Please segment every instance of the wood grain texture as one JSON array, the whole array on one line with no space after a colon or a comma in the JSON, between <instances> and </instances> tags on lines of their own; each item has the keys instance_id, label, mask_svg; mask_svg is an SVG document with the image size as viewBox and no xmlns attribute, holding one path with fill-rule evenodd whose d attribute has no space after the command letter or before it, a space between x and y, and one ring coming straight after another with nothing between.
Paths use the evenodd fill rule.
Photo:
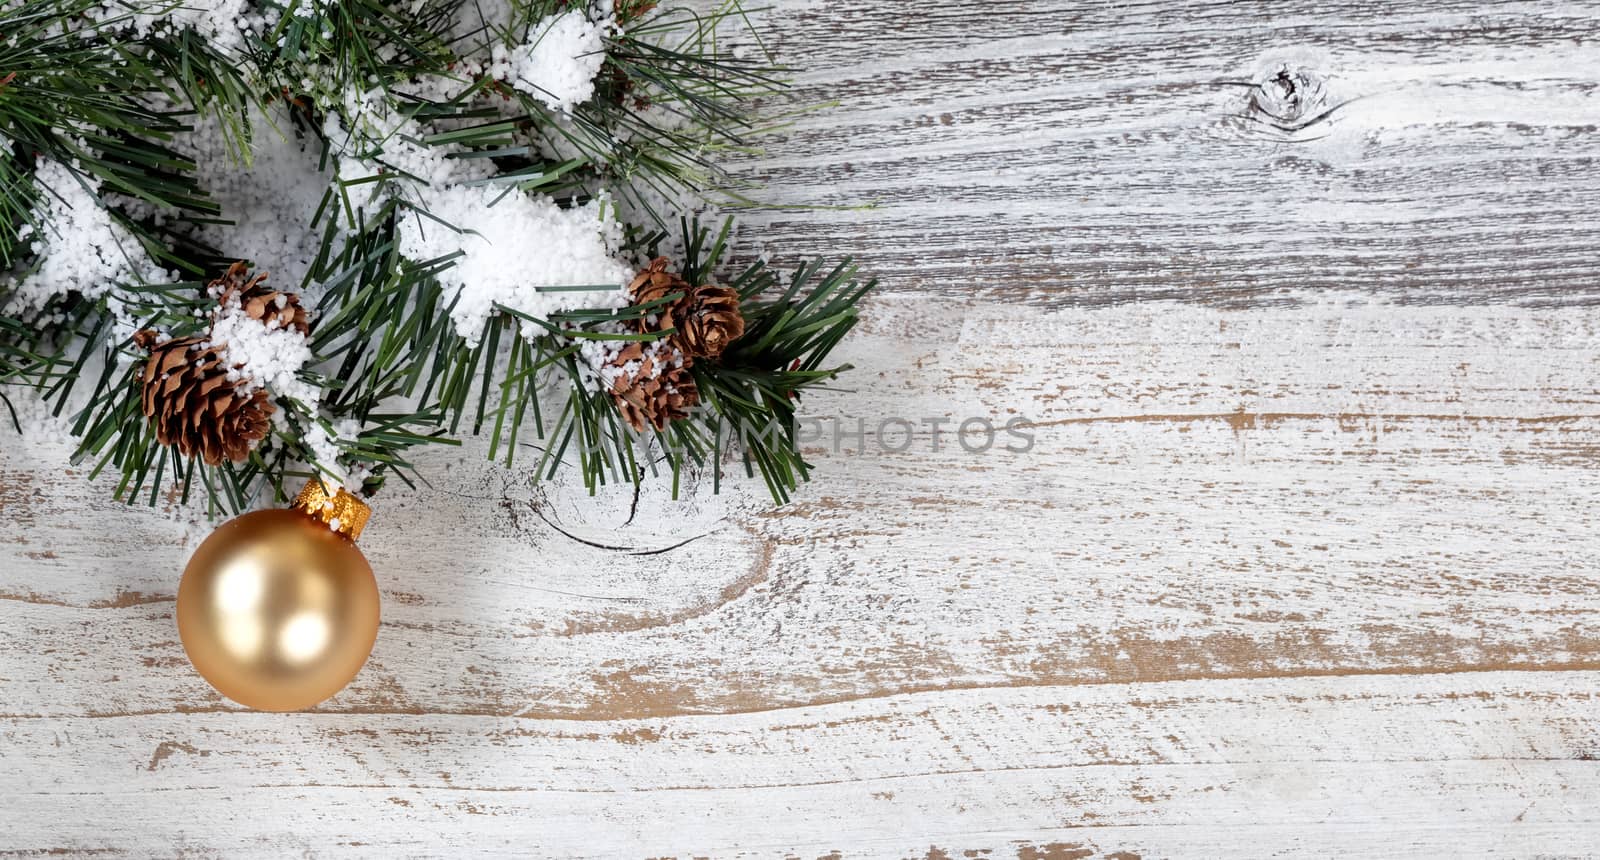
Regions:
<instances>
[{"instance_id":1,"label":"wood grain texture","mask_svg":"<svg viewBox=\"0 0 1600 860\"><path fill-rule=\"evenodd\" d=\"M1600 458L1600 328L1594 214L1600 4L1213 4L949 3L908 14L865 0L782 0L772 17L779 50L806 63L805 92L841 99L744 167L792 205L881 201L877 209L754 212L746 226L781 257L849 248L889 277L841 356L858 367L844 387L806 401L814 484L776 510L757 483L600 493L481 462L482 450L430 454L431 487L386 494L362 542L384 591L384 626L372 659L351 687L309 715L254 715L220 698L188 668L172 622L178 570L207 527L194 510L122 506L67 466L64 446L0 429L0 856L1041 857L1600 857L1600 547L1594 474ZM989 450L972 419L1021 422L1032 448L1001 432Z\"/></svg>"},{"instance_id":2,"label":"wood grain texture","mask_svg":"<svg viewBox=\"0 0 1600 860\"><path fill-rule=\"evenodd\" d=\"M899 285L960 296L976 293L1048 305L1168 298L1225 303L1271 303L1334 290L1376 291L1414 302L1481 300L1586 305L1598 296L1593 250L1600 242L1593 201L1600 196L1600 42L1596 3L1396 2L1003 2L960 0L910 10L876 0L793 0L779 4L778 52L802 59L801 103L837 100L838 106L798 118L786 138L747 168L771 186L768 199L799 208L761 221L760 238L779 256L852 249Z\"/></svg>"},{"instance_id":3,"label":"wood grain texture","mask_svg":"<svg viewBox=\"0 0 1600 860\"><path fill-rule=\"evenodd\" d=\"M273 857L304 853L370 857L488 853L518 856L830 856L1071 858L1288 854L1310 856L1530 856L1531 846L1551 846L1543 856L1585 856L1592 848L1600 763L1576 757L1595 752L1593 691L1600 672L1414 676L1400 689L1384 678L1194 682L929 694L739 715L598 723L455 715L403 716L176 714L18 721L6 729L7 765L22 764L7 802L13 844L69 853L183 853Z\"/></svg>"},{"instance_id":4,"label":"wood grain texture","mask_svg":"<svg viewBox=\"0 0 1600 860\"><path fill-rule=\"evenodd\" d=\"M4 446L0 654L10 843L32 849L281 853L445 854L452 845L505 854L911 856L981 850L1026 856L1179 856L1354 851L1391 856L1589 855L1600 814L1588 800L1600 788L1596 553L1591 484L1600 426L1593 375L1600 358L1600 311L1352 306L1225 310L1170 303L1047 312L906 296L879 300L848 353L866 367L855 390L816 400L814 414L866 418L1021 414L1033 423L1033 451L971 453L949 438L867 439L812 446L820 475L803 500L774 512L752 486L670 502L660 489L595 498L456 455L433 462L434 488L388 500L363 541L384 583L385 630L363 675L313 715L241 714L189 671L172 628L174 576L198 531L161 512L110 504L105 485L52 477L50 445ZM289 830L250 811L256 806L312 820Z\"/></svg>"}]
</instances>

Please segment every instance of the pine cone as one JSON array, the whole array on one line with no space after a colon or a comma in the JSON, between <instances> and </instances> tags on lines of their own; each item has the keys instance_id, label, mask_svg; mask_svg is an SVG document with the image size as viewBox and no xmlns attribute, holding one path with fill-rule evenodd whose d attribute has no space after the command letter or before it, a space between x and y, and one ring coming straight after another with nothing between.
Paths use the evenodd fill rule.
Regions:
<instances>
[{"instance_id":1,"label":"pine cone","mask_svg":"<svg viewBox=\"0 0 1600 860\"><path fill-rule=\"evenodd\" d=\"M634 430L642 432L648 427L664 431L670 422L688 417L689 412L698 402L698 391L691 371L692 359L684 355L680 364L673 365L670 345L661 349L668 354L646 355L643 343L632 342L611 360L611 366L621 369L637 361L636 366L624 370L611 384L611 395L623 417Z\"/></svg>"},{"instance_id":2,"label":"pine cone","mask_svg":"<svg viewBox=\"0 0 1600 860\"><path fill-rule=\"evenodd\" d=\"M712 285L695 287L680 311L678 319L678 336L683 349L693 357L719 357L728 344L742 336L746 326L739 308L739 295L735 289Z\"/></svg>"},{"instance_id":3,"label":"pine cone","mask_svg":"<svg viewBox=\"0 0 1600 860\"><path fill-rule=\"evenodd\" d=\"M236 299L248 316L261 322L270 329L294 329L304 336L309 332L308 315L297 294L277 291L265 285L267 274L252 275L243 262L235 262L223 276L209 284L210 293L224 304Z\"/></svg>"},{"instance_id":4,"label":"pine cone","mask_svg":"<svg viewBox=\"0 0 1600 860\"><path fill-rule=\"evenodd\" d=\"M135 343L152 351L141 377L141 400L143 411L155 426L158 442L175 447L185 457L200 457L206 464L214 466L225 460L242 463L256 444L268 434L273 407L264 388L242 393L238 381L229 380L220 348L206 345L206 337L186 337L157 343L158 335L148 329L135 335Z\"/></svg>"},{"instance_id":5,"label":"pine cone","mask_svg":"<svg viewBox=\"0 0 1600 860\"><path fill-rule=\"evenodd\" d=\"M657 309L655 323L645 320L634 324L637 330L647 333L658 332L670 327L676 329L673 339L682 351L693 357L718 357L728 345L744 333L745 324L739 308L739 296L735 289L712 285L692 286L678 274L667 270L670 261L664 257L652 261L628 286L629 294L634 305L660 300L673 293L683 293L682 297Z\"/></svg>"},{"instance_id":6,"label":"pine cone","mask_svg":"<svg viewBox=\"0 0 1600 860\"><path fill-rule=\"evenodd\" d=\"M657 301L673 293L682 293L678 299L654 310L656 321L638 320L634 326L643 333L657 332L675 326L679 308L684 305L693 289L679 274L668 270L669 260L663 256L654 260L627 286L631 302L636 305Z\"/></svg>"}]
</instances>

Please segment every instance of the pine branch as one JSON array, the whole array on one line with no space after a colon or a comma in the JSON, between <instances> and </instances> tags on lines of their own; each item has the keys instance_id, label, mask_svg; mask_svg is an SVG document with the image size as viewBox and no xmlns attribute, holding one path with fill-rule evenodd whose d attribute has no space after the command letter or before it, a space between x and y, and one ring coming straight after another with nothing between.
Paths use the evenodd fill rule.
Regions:
<instances>
[{"instance_id":1,"label":"pine branch","mask_svg":"<svg viewBox=\"0 0 1600 860\"><path fill-rule=\"evenodd\" d=\"M330 110L342 107L347 93L359 93L375 87L386 89L419 76L446 74L453 55L445 38L453 23L455 2L432 0L402 4L379 0L341 0L337 2L313 2L309 0L279 0L284 11L276 27L258 43L254 61L264 77L286 91L311 96L320 107Z\"/></svg>"},{"instance_id":2,"label":"pine branch","mask_svg":"<svg viewBox=\"0 0 1600 860\"><path fill-rule=\"evenodd\" d=\"M25 256L22 227L42 228L31 217L38 191L29 180L36 159L47 158L73 171L86 186L97 187L102 195L119 194L171 212L215 213L215 208L191 179L192 165L167 144L187 127L182 112L159 106L160 98L167 93L167 62L144 43L119 39L118 28L128 17L105 18L91 31L78 30L76 22L98 6L96 0L17 0L0 8L0 32L7 35L0 48L0 133L10 145L0 152L0 267L11 268Z\"/></svg>"},{"instance_id":3,"label":"pine branch","mask_svg":"<svg viewBox=\"0 0 1600 860\"><path fill-rule=\"evenodd\" d=\"M180 280L65 293L23 320L0 317L0 385L29 386L70 417L92 474L116 474L118 498L156 502L164 492L202 495L214 511L242 511L266 492L286 499L292 479L370 465L372 491L392 475L412 484L411 449L483 433L492 459L511 465L531 428L542 448L537 474L548 475L572 461L591 491L606 483L637 483L661 467L671 472L675 492L684 467L708 465L720 486L725 455L735 452L782 502L809 473L794 436L798 397L846 368L827 366L828 355L856 322L856 303L870 288L849 265L804 264L784 283L762 263L723 273L729 235L684 222L682 272L691 284L721 282L739 292L745 333L719 357L692 366L702 408L651 436L652 457L590 365L597 343L657 339L637 324L683 294L615 310L577 308L543 317L498 305L479 340L464 338L450 317L458 296L439 278L465 251L430 260L407 259L398 249L401 218L427 218L427 178L406 172L426 148L494 167L478 184L582 204L604 193L627 201L647 224L626 225L639 250L663 242L674 215L656 204L686 193L740 195L718 157L750 149L764 125L753 114L754 101L782 90L784 70L765 58L744 60L724 49L723 31L747 26L745 7L729 0L704 16L655 7L647 0L618 0L625 26L609 34L595 96L566 113L492 75L492 65L456 62L474 46L523 44L537 24L572 8L566 0L517 0L508 28L454 33L456 0L318 2L285 0L275 29L248 37L243 58L217 49L194 30L161 29L150 38L126 39L126 20L107 17L88 27L102 0L16 0L0 12L0 131L13 145L0 153L0 264L17 272L30 263L29 231L45 190L32 177L40 157L71 169L152 259L177 272ZM351 141L321 140L324 165L337 156L339 173L312 218L317 253L303 285L321 293L307 361L298 379L321 393L312 404L273 391L278 422L245 462L208 466L160 443L138 395L146 354L125 337L131 324L177 337L204 332L217 302L203 287L231 258L197 240L195 226L224 216L195 180L195 166L176 149L200 112L212 112L233 158L249 163L253 112L279 97L291 105L290 119L313 140L348 130ZM546 288L615 294L618 283ZM345 175L352 163L372 166L372 176ZM11 306L0 280L0 309Z\"/></svg>"},{"instance_id":4,"label":"pine branch","mask_svg":"<svg viewBox=\"0 0 1600 860\"><path fill-rule=\"evenodd\" d=\"M233 160L247 168L251 162L252 129L251 110L263 107L263 94L244 72L239 57L225 55L207 42L194 30L184 30L173 35L148 40L143 45L150 67L160 74L164 93L174 104L191 105L197 111L210 110L217 116L223 137Z\"/></svg>"},{"instance_id":5,"label":"pine branch","mask_svg":"<svg viewBox=\"0 0 1600 860\"><path fill-rule=\"evenodd\" d=\"M649 435L678 486L680 471L691 465L710 468L715 485L721 487L724 452L737 451L748 475L760 474L775 501L784 502L811 471L796 440L796 408L804 392L834 379L850 365L827 366L827 357L857 321L857 302L876 286L876 281L862 281L849 261L829 267L817 260L800 266L780 289L779 277L763 263L752 263L725 280L717 275L728 250L731 221L716 234L692 221L681 224L686 252L678 270L689 283L723 283L740 292L746 332L716 360L700 359L692 367L702 405L687 418ZM646 477L637 453L645 442L623 422L608 393L592 388L593 374L584 373L575 354L577 343L587 338L657 339L660 335L615 334L604 324L643 318L661 301L611 311L558 314L542 323L549 331L526 349L516 340L503 377L495 377L480 354L465 369L481 393L473 430L477 433L485 414L496 417L490 436L491 458L503 450L510 466L519 415L533 411L542 454L536 473L549 478L564 461L573 460L590 491L609 483L637 484ZM567 392L565 405L548 433L538 415L538 390L524 382L546 368L557 373ZM658 245L667 235L658 232L649 244ZM511 311L504 312L515 320L531 319ZM487 340L487 355L494 355L494 342Z\"/></svg>"}]
</instances>

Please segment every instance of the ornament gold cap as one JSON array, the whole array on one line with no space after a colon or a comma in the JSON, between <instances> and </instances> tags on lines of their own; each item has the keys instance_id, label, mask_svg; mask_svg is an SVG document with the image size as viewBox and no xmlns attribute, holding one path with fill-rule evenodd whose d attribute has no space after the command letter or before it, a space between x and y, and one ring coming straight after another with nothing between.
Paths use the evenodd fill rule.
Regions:
<instances>
[{"instance_id":1,"label":"ornament gold cap","mask_svg":"<svg viewBox=\"0 0 1600 860\"><path fill-rule=\"evenodd\" d=\"M333 531L353 541L358 538L371 516L371 508L346 490L339 488L332 496L321 480L314 479L309 481L296 497L291 507L326 525Z\"/></svg>"}]
</instances>

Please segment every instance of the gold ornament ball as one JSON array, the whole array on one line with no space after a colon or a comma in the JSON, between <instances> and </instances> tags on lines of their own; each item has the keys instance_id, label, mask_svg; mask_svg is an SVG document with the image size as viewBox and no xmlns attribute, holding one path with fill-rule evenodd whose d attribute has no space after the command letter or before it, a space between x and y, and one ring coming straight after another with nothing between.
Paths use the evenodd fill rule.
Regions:
<instances>
[{"instance_id":1,"label":"gold ornament ball","mask_svg":"<svg viewBox=\"0 0 1600 860\"><path fill-rule=\"evenodd\" d=\"M176 610L180 638L189 659L201 676L222 694L247 707L265 711L293 711L311 708L340 690L357 675L374 646L379 626L379 592L371 567L351 539L297 509L256 511L224 523L201 544L185 569L179 589Z\"/></svg>"}]
</instances>

